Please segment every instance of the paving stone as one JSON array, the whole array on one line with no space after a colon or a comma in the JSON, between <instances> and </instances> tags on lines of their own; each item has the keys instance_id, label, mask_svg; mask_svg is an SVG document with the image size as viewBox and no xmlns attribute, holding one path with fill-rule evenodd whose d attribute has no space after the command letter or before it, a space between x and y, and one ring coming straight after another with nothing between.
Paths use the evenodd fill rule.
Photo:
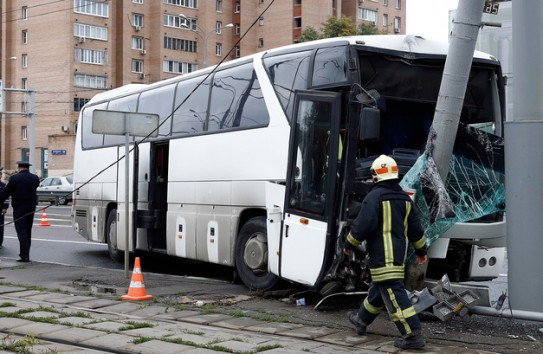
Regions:
<instances>
[{"instance_id":1,"label":"paving stone","mask_svg":"<svg viewBox=\"0 0 543 354\"><path fill-rule=\"evenodd\" d=\"M265 333L274 334L281 332L289 331L294 329L304 327L300 324L287 323L269 322L266 322L252 326L245 328L248 330Z\"/></svg>"},{"instance_id":2,"label":"paving stone","mask_svg":"<svg viewBox=\"0 0 543 354\"><path fill-rule=\"evenodd\" d=\"M207 314L203 315L199 315L190 317L186 317L182 318L182 321L185 322L200 324L207 325L216 322L224 320L230 318L230 316L222 314Z\"/></svg>"},{"instance_id":3,"label":"paving stone","mask_svg":"<svg viewBox=\"0 0 543 354\"><path fill-rule=\"evenodd\" d=\"M35 295L39 294L43 294L43 292L42 291L34 290L26 290L25 288L21 288L21 291L11 292L8 294L6 294L10 297L24 298L26 297ZM6 288L9 288L9 286L6 286Z\"/></svg>"},{"instance_id":4,"label":"paving stone","mask_svg":"<svg viewBox=\"0 0 543 354\"><path fill-rule=\"evenodd\" d=\"M67 325L69 324L73 326L80 326L95 321L94 319L85 317L67 316L69 317L62 317L58 319L61 323Z\"/></svg>"},{"instance_id":5,"label":"paving stone","mask_svg":"<svg viewBox=\"0 0 543 354\"><path fill-rule=\"evenodd\" d=\"M81 341L81 344L92 346L94 347L112 349L117 348L121 348L132 345L135 338L127 335L115 333L106 334L101 336L88 339Z\"/></svg>"},{"instance_id":6,"label":"paving stone","mask_svg":"<svg viewBox=\"0 0 543 354\"><path fill-rule=\"evenodd\" d=\"M148 327L144 328L140 328L123 331L121 333L128 335L135 336L141 336L159 338L164 337L168 337L174 334L176 332L172 328L162 327Z\"/></svg>"},{"instance_id":7,"label":"paving stone","mask_svg":"<svg viewBox=\"0 0 543 354\"><path fill-rule=\"evenodd\" d=\"M114 332L112 331L119 331L120 328L125 327L126 327L126 324L122 322L108 321L105 322L91 323L84 326L85 328L89 328L98 330Z\"/></svg>"},{"instance_id":8,"label":"paving stone","mask_svg":"<svg viewBox=\"0 0 543 354\"><path fill-rule=\"evenodd\" d=\"M78 343L85 340L97 337L100 337L104 335L104 332L90 329L73 327L71 328L67 328L43 334L43 338L47 339L50 338L52 339Z\"/></svg>"},{"instance_id":9,"label":"paving stone","mask_svg":"<svg viewBox=\"0 0 543 354\"><path fill-rule=\"evenodd\" d=\"M117 302L111 305L107 306L105 306L100 308L102 311L114 313L126 313L134 311L140 308L142 306L140 305L135 303L129 302Z\"/></svg>"},{"instance_id":10,"label":"paving stone","mask_svg":"<svg viewBox=\"0 0 543 354\"><path fill-rule=\"evenodd\" d=\"M355 346L360 344L369 342L376 339L368 335L364 336L357 335L354 331L350 330L351 331L342 331L330 334L331 335L326 335L316 338L316 340L323 342L341 345L348 345Z\"/></svg>"},{"instance_id":11,"label":"paving stone","mask_svg":"<svg viewBox=\"0 0 543 354\"><path fill-rule=\"evenodd\" d=\"M25 325L19 326L12 330L14 333L23 334L43 335L47 333L63 330L69 329L70 327L64 325L45 323L37 322L33 322L29 321L29 323Z\"/></svg>"},{"instance_id":12,"label":"paving stone","mask_svg":"<svg viewBox=\"0 0 543 354\"><path fill-rule=\"evenodd\" d=\"M10 330L20 326L27 325L33 323L32 321L24 319L16 318L5 317L1 317L0 320L0 330L3 331L10 331Z\"/></svg>"},{"instance_id":13,"label":"paving stone","mask_svg":"<svg viewBox=\"0 0 543 354\"><path fill-rule=\"evenodd\" d=\"M197 345L206 345L210 343L214 342L218 339L213 336L209 335L209 333L204 333L200 335L196 334L188 333L179 333L179 329L178 331L168 337L168 339L172 339L181 340L188 343L184 343L190 346L192 342Z\"/></svg>"},{"instance_id":14,"label":"paving stone","mask_svg":"<svg viewBox=\"0 0 543 354\"><path fill-rule=\"evenodd\" d=\"M4 285L0 285L0 294L13 293L20 292L25 290L25 288L21 287ZM10 296L12 295L10 294L9 294Z\"/></svg>"},{"instance_id":15,"label":"paving stone","mask_svg":"<svg viewBox=\"0 0 543 354\"><path fill-rule=\"evenodd\" d=\"M73 303L72 305L84 308L95 309L101 308L113 305L118 303L119 302L107 299L100 299L92 298L92 300Z\"/></svg>"},{"instance_id":16,"label":"paving stone","mask_svg":"<svg viewBox=\"0 0 543 354\"><path fill-rule=\"evenodd\" d=\"M236 330L257 325L262 323L262 321L246 317L230 317L226 319L221 321L213 322L213 326L217 326Z\"/></svg>"},{"instance_id":17,"label":"paving stone","mask_svg":"<svg viewBox=\"0 0 543 354\"><path fill-rule=\"evenodd\" d=\"M45 301L54 303L63 304L72 304L78 302L90 300L95 298L86 296L72 295L60 294L56 294L56 295L51 297L51 298L46 299Z\"/></svg>"},{"instance_id":18,"label":"paving stone","mask_svg":"<svg viewBox=\"0 0 543 354\"><path fill-rule=\"evenodd\" d=\"M183 311L179 311L169 312L161 314L154 316L154 317L162 319L166 319L177 320L182 319L186 317L190 317L195 316L200 314L200 312L199 311L185 310Z\"/></svg>"},{"instance_id":19,"label":"paving stone","mask_svg":"<svg viewBox=\"0 0 543 354\"><path fill-rule=\"evenodd\" d=\"M161 306L146 306L133 311L127 313L134 316L147 317L153 316L164 313L165 311L165 307Z\"/></svg>"},{"instance_id":20,"label":"paving stone","mask_svg":"<svg viewBox=\"0 0 543 354\"><path fill-rule=\"evenodd\" d=\"M185 352L193 348L190 346L179 344L166 342L158 340L152 340L146 342L135 345L125 347L121 348L135 353L150 354L154 354L161 353L159 354L178 353Z\"/></svg>"},{"instance_id":21,"label":"paving stone","mask_svg":"<svg viewBox=\"0 0 543 354\"><path fill-rule=\"evenodd\" d=\"M24 308L12 306L7 306L9 307L4 307L0 308L0 312L9 313L15 313L22 310Z\"/></svg>"},{"instance_id":22,"label":"paving stone","mask_svg":"<svg viewBox=\"0 0 543 354\"><path fill-rule=\"evenodd\" d=\"M292 337L308 339L315 339L315 338L329 335L338 331L334 329L323 327L302 327L283 332L280 332L280 335L290 336Z\"/></svg>"},{"instance_id":23,"label":"paving stone","mask_svg":"<svg viewBox=\"0 0 543 354\"><path fill-rule=\"evenodd\" d=\"M46 311L33 311L35 312L31 312L20 314L21 317L30 319L32 318L36 318L44 320L47 319L56 319L60 317L61 316L57 313Z\"/></svg>"},{"instance_id":24,"label":"paving stone","mask_svg":"<svg viewBox=\"0 0 543 354\"><path fill-rule=\"evenodd\" d=\"M255 352L258 346L258 345L253 344L235 340L230 340L222 342L221 342L214 344L218 347L222 347L227 348L235 352Z\"/></svg>"}]
</instances>

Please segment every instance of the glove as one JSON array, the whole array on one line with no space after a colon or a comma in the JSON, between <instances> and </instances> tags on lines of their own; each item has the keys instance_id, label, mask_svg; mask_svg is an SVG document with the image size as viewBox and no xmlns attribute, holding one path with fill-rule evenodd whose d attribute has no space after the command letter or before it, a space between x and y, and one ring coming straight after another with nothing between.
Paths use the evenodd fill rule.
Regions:
<instances>
[{"instance_id":1,"label":"glove","mask_svg":"<svg viewBox=\"0 0 543 354\"><path fill-rule=\"evenodd\" d=\"M360 242L350 233L349 233L344 243L343 248L345 254L349 254L352 250L353 251L357 249L357 246L356 246L352 243L349 241L351 240L355 242Z\"/></svg>"}]
</instances>

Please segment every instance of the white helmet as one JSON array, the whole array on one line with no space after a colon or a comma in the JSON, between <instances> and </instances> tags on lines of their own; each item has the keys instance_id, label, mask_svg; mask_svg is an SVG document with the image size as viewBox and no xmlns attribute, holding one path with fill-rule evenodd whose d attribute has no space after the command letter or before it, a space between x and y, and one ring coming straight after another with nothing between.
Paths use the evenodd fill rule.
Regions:
<instances>
[{"instance_id":1,"label":"white helmet","mask_svg":"<svg viewBox=\"0 0 543 354\"><path fill-rule=\"evenodd\" d=\"M398 169L396 161L392 158L385 155L381 155L377 158L376 158L372 164L370 171L372 175L374 182L378 182L386 180L394 179L398 179Z\"/></svg>"}]
</instances>

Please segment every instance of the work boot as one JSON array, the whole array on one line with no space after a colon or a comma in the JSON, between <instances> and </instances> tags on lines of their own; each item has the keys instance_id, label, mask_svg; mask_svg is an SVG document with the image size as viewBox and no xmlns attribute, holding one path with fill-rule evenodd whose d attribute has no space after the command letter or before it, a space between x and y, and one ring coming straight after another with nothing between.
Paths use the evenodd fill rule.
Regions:
<instances>
[{"instance_id":1,"label":"work boot","mask_svg":"<svg viewBox=\"0 0 543 354\"><path fill-rule=\"evenodd\" d=\"M364 324L358 315L358 314L352 311L348 311L348 318L351 323L355 326L355 332L359 335L364 335L366 332L366 324Z\"/></svg>"},{"instance_id":2,"label":"work boot","mask_svg":"<svg viewBox=\"0 0 543 354\"><path fill-rule=\"evenodd\" d=\"M420 349L424 347L425 346L425 342L423 337L421 333L417 333L419 334L416 334L406 338L396 339L394 343L394 346L401 349Z\"/></svg>"}]
</instances>

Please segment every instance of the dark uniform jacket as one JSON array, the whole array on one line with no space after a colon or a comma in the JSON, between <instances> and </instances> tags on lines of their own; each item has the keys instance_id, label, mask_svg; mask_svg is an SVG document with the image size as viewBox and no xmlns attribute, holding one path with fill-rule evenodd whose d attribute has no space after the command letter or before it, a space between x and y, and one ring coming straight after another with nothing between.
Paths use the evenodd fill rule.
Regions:
<instances>
[{"instance_id":1,"label":"dark uniform jacket","mask_svg":"<svg viewBox=\"0 0 543 354\"><path fill-rule=\"evenodd\" d=\"M399 185L397 180L387 180L374 184L365 198L360 212L353 223L351 231L347 238L348 242L355 246L359 245L363 240L367 240L367 251L369 255L369 266L373 281L377 282L404 278L404 271L409 241L411 243L417 255L422 256L426 254L426 247L424 233L416 207L410 198Z\"/></svg>"},{"instance_id":2,"label":"dark uniform jacket","mask_svg":"<svg viewBox=\"0 0 543 354\"><path fill-rule=\"evenodd\" d=\"M40 182L39 177L27 170L20 170L16 175L11 176L7 184L0 194L0 203L6 201L11 195L12 199L12 205L14 209L21 208L34 208L37 204L37 199L36 190Z\"/></svg>"}]
</instances>

